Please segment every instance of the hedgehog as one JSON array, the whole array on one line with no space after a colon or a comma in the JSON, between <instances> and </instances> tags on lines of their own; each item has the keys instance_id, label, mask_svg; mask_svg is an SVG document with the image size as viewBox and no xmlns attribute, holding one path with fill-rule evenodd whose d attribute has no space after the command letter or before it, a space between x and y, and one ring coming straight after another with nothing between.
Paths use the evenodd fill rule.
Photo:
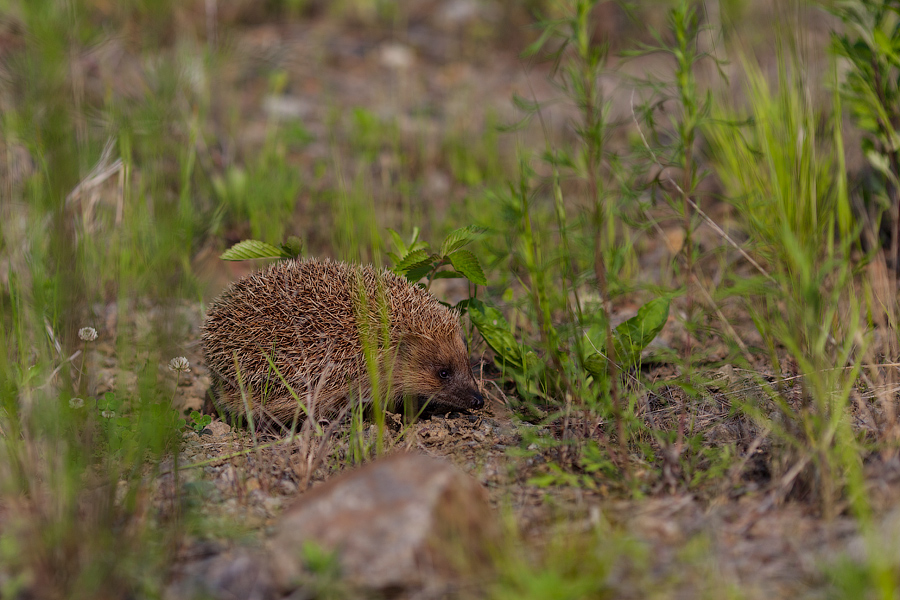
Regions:
<instances>
[{"instance_id":1,"label":"hedgehog","mask_svg":"<svg viewBox=\"0 0 900 600\"><path fill-rule=\"evenodd\" d=\"M318 420L339 417L355 402L370 402L375 397L387 398L389 409L398 410L406 399L431 411L479 409L484 403L470 364L457 311L440 304L430 293L388 270L323 259L293 259L272 264L231 284L210 306L202 329L203 354L211 375L211 396L218 409L233 416L242 416L249 407L257 419L273 420L284 427L308 415Z\"/></svg>"}]
</instances>

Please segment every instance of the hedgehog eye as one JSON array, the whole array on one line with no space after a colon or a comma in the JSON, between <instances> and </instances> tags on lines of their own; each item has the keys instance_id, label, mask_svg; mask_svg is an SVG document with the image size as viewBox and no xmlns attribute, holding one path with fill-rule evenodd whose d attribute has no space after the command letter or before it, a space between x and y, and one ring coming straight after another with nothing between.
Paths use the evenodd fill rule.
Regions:
<instances>
[{"instance_id":1,"label":"hedgehog eye","mask_svg":"<svg viewBox=\"0 0 900 600\"><path fill-rule=\"evenodd\" d=\"M450 369L446 368L443 368L438 371L439 378L443 379L449 379L450 377Z\"/></svg>"}]
</instances>

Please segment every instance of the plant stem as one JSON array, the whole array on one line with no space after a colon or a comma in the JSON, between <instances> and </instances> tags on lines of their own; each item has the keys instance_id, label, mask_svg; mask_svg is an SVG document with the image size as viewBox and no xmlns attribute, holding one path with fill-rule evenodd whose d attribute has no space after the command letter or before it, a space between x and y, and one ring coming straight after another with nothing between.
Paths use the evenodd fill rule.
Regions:
<instances>
[{"instance_id":1,"label":"plant stem","mask_svg":"<svg viewBox=\"0 0 900 600\"><path fill-rule=\"evenodd\" d=\"M594 205L594 269L597 287L603 309L606 342L607 366L607 375L613 414L616 424L619 459L624 467L626 479L632 480L631 466L628 457L628 441L623 408L620 396L613 333L611 322L611 302L605 253L605 248L614 242L615 226L612 217L612 207L606 201L601 189L599 172L604 149L602 132L605 125L602 109L602 100L598 88L598 81L600 58L592 49L588 18L595 2L580 0L577 5L576 35L578 56L581 67L579 85L584 95L583 102L584 112L582 137L587 149L587 179L590 202Z\"/></svg>"}]
</instances>

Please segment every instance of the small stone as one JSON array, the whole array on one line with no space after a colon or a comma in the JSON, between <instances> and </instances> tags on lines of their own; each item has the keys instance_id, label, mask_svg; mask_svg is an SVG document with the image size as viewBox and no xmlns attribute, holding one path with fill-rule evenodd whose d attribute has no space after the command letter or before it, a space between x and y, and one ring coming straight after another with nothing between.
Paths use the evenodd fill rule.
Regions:
<instances>
[{"instance_id":1,"label":"small stone","mask_svg":"<svg viewBox=\"0 0 900 600\"><path fill-rule=\"evenodd\" d=\"M270 95L265 98L263 102L263 110L268 116L284 120L301 119L305 119L312 113L314 106L308 101L304 99L285 96Z\"/></svg>"},{"instance_id":2,"label":"small stone","mask_svg":"<svg viewBox=\"0 0 900 600\"><path fill-rule=\"evenodd\" d=\"M397 43L389 43L382 46L380 54L380 59L383 66L393 69L400 70L405 70L413 65L415 58L412 50L407 46Z\"/></svg>"},{"instance_id":3,"label":"small stone","mask_svg":"<svg viewBox=\"0 0 900 600\"><path fill-rule=\"evenodd\" d=\"M229 553L220 555L198 562L192 562L186 574L176 579L167 589L164 597L168 600L185 600L197 598L205 598L220 600L239 598L247 600L266 600L278 598L264 555L241 548Z\"/></svg>"},{"instance_id":4,"label":"small stone","mask_svg":"<svg viewBox=\"0 0 900 600\"><path fill-rule=\"evenodd\" d=\"M218 437L227 435L231 433L231 427L226 423L220 420L216 420L207 425L206 429L208 429L213 436Z\"/></svg>"},{"instance_id":5,"label":"small stone","mask_svg":"<svg viewBox=\"0 0 900 600\"><path fill-rule=\"evenodd\" d=\"M230 486L235 484L238 479L238 474L236 469L231 464L224 468L219 476L219 481L222 485L226 486Z\"/></svg>"},{"instance_id":6,"label":"small stone","mask_svg":"<svg viewBox=\"0 0 900 600\"><path fill-rule=\"evenodd\" d=\"M263 507L268 513L272 514L278 511L281 507L283 502L283 498L266 495L262 500Z\"/></svg>"},{"instance_id":7,"label":"small stone","mask_svg":"<svg viewBox=\"0 0 900 600\"><path fill-rule=\"evenodd\" d=\"M478 17L479 13L479 5L473 0L453 0L444 4L439 13L439 17L447 23L457 26Z\"/></svg>"}]
</instances>

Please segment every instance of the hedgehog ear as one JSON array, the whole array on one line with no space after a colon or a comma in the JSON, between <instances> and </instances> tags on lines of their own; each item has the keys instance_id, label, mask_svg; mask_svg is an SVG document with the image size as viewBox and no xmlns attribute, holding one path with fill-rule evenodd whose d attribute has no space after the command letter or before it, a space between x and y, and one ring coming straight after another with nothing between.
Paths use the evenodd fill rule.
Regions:
<instances>
[{"instance_id":1,"label":"hedgehog ear","mask_svg":"<svg viewBox=\"0 0 900 600\"><path fill-rule=\"evenodd\" d=\"M408 331L402 333L398 345L399 352L402 354L408 355L412 353L412 349L418 345L421 345L421 340L425 338L420 334Z\"/></svg>"}]
</instances>

